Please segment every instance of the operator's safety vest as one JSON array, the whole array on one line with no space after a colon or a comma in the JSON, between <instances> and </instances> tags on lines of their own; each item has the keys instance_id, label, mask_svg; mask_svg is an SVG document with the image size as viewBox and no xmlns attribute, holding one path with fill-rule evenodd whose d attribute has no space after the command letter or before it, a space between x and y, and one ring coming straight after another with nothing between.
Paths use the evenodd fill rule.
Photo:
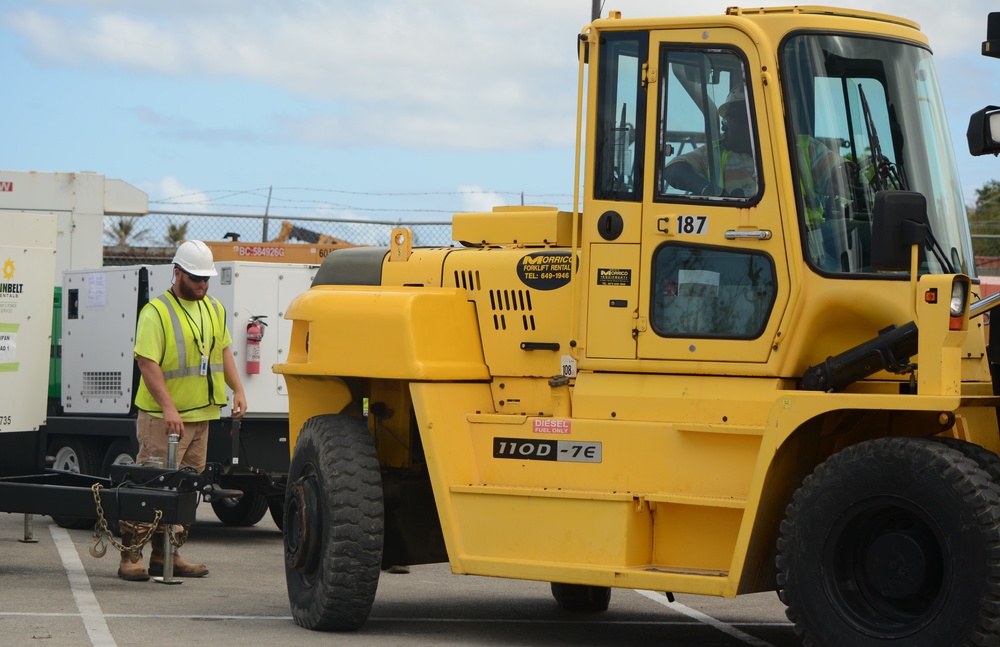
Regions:
<instances>
[{"instance_id":1,"label":"operator's safety vest","mask_svg":"<svg viewBox=\"0 0 1000 647\"><path fill-rule=\"evenodd\" d=\"M722 190L723 195L728 195L733 188L726 177L726 173L729 163L729 157L734 152L726 148L721 145L721 141L715 140L712 144L714 153L719 162L719 169L721 185L719 188ZM748 197L757 191L757 179L752 175L748 178L736 181L737 186L735 188L748 190L750 193L742 197ZM749 169L753 172L753 160ZM740 164L743 164L743 160L740 160Z\"/></svg>"},{"instance_id":2,"label":"operator's safety vest","mask_svg":"<svg viewBox=\"0 0 1000 647\"><path fill-rule=\"evenodd\" d=\"M165 343L164 354L160 364L167 388L179 413L214 405L221 407L227 404L223 363L224 315L226 311L220 302L208 295L197 304L202 314L199 326L171 293L165 293L146 304L156 310L163 326ZM149 412L161 413L162 409L141 378L135 402L139 409ZM207 375L201 375L202 355L208 355Z\"/></svg>"},{"instance_id":3,"label":"operator's safety vest","mask_svg":"<svg viewBox=\"0 0 1000 647\"><path fill-rule=\"evenodd\" d=\"M812 142L810 136L806 134L800 134L797 138L797 149L799 165L800 187L804 202L806 221L810 229L818 228L825 220L824 209L820 202L820 197L817 193L812 172L812 161L809 157L809 149Z\"/></svg>"}]
</instances>

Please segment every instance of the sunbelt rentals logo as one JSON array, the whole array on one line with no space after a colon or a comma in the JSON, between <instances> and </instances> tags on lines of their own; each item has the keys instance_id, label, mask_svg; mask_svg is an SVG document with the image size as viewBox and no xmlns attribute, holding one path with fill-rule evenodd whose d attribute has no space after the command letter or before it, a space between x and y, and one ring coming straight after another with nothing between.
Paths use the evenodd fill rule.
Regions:
<instances>
[{"instance_id":1,"label":"sunbelt rentals logo","mask_svg":"<svg viewBox=\"0 0 1000 647\"><path fill-rule=\"evenodd\" d=\"M0 283L0 299L7 297L11 297L16 298L23 292L23 284L11 282L15 275L15 265L12 259L8 258L4 263L2 269L2 274L4 281Z\"/></svg>"}]
</instances>

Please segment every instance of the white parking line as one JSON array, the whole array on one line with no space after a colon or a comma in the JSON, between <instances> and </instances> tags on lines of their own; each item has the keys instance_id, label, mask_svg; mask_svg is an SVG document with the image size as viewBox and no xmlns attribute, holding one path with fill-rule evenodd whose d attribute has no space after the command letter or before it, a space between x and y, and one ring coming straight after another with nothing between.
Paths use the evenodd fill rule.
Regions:
<instances>
[{"instance_id":1,"label":"white parking line","mask_svg":"<svg viewBox=\"0 0 1000 647\"><path fill-rule=\"evenodd\" d=\"M94 594L87 575L75 547L66 530L54 524L49 524L49 530L67 575L76 604L93 647L118 647L112 636L101 608Z\"/></svg>"},{"instance_id":2,"label":"white parking line","mask_svg":"<svg viewBox=\"0 0 1000 647\"><path fill-rule=\"evenodd\" d=\"M754 637L732 626L676 601L672 602L667 599L665 595L658 592L634 589L635 592L666 607L712 627L745 643L754 647L775 647L769 643Z\"/></svg>"},{"instance_id":3,"label":"white parking line","mask_svg":"<svg viewBox=\"0 0 1000 647\"><path fill-rule=\"evenodd\" d=\"M107 617L124 618L166 618L183 617L189 619L193 616L175 616L167 614L105 614L99 605L75 546L66 530L54 524L49 524L48 528L59 554L70 585L79 614L58 613L0 612L0 617L11 616L79 616L83 622L93 647L118 647L107 624ZM678 602L671 602L661 593L650 591L634 589L635 592L665 607L724 633L752 647L775 647L771 644L748 634L733 626ZM462 622L473 623L486 621L485 619L443 618L405 618L372 616L369 620L379 622ZM292 621L291 616L261 616L207 615L194 616L203 619L253 621ZM640 624L649 625L678 624L672 621L594 621L599 624ZM556 624L564 621L534 620L509 620L518 623ZM785 626L786 623L750 622L746 626ZM496 623L496 618L488 621Z\"/></svg>"},{"instance_id":4,"label":"white parking line","mask_svg":"<svg viewBox=\"0 0 1000 647\"><path fill-rule=\"evenodd\" d=\"M588 625L653 626L693 626L689 620L643 620L571 619L525 619L519 618L499 619L495 618L419 617L392 617L371 615L368 620L369 623L387 622L396 623L447 623L468 624L487 623L491 624ZM195 615L115 613L105 613L104 618L109 619L206 620L265 621L291 622L294 618L289 615L281 616L206 614ZM0 611L0 618L7 617L80 617L79 613L11 612ZM741 626L756 627L791 627L788 622L741 622Z\"/></svg>"}]
</instances>

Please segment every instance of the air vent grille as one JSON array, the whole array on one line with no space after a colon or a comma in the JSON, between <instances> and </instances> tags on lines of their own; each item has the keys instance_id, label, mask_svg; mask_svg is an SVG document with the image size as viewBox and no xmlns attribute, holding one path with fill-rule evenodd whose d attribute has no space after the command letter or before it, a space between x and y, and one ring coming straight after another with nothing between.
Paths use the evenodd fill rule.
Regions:
<instances>
[{"instance_id":1,"label":"air vent grille","mask_svg":"<svg viewBox=\"0 0 1000 647\"><path fill-rule=\"evenodd\" d=\"M524 331L534 331L536 327L532 305L531 291L526 289L497 289L488 291L489 304L495 330L507 330L510 323L516 327L516 322L519 318ZM473 292L482 292L483 288L479 271L468 270L454 271L455 286Z\"/></svg>"},{"instance_id":2,"label":"air vent grille","mask_svg":"<svg viewBox=\"0 0 1000 647\"><path fill-rule=\"evenodd\" d=\"M497 330L506 330L508 325L506 317L510 316L516 321L519 312L522 325L524 331L535 330L535 321L532 312L531 294L529 290L518 289L520 290L489 290L490 305L493 312L494 325Z\"/></svg>"},{"instance_id":3,"label":"air vent grille","mask_svg":"<svg viewBox=\"0 0 1000 647\"><path fill-rule=\"evenodd\" d=\"M93 398L97 399L106 398L119 398L123 396L122 385L122 375L120 371L93 371L89 372L85 371L82 375L83 385L81 395L85 398Z\"/></svg>"}]
</instances>

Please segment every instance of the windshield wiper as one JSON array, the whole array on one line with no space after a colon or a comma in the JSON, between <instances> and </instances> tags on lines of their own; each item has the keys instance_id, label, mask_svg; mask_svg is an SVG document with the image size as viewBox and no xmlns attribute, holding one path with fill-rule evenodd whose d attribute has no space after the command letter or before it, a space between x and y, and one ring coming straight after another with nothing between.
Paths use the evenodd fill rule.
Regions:
<instances>
[{"instance_id":1,"label":"windshield wiper","mask_svg":"<svg viewBox=\"0 0 1000 647\"><path fill-rule=\"evenodd\" d=\"M906 183L899 173L897 168L882 152L876 127L863 88L859 83L858 88L866 129L870 144L872 159L874 163L874 172L871 182L876 193L880 191L892 188L900 190L907 190Z\"/></svg>"},{"instance_id":2,"label":"windshield wiper","mask_svg":"<svg viewBox=\"0 0 1000 647\"><path fill-rule=\"evenodd\" d=\"M863 88L859 83L858 90L871 150L875 171L871 181L875 192L892 189L897 190L908 190L905 181L899 173L897 168L882 152L877 131ZM955 268L939 243L928 224L926 231L925 245L931 252L942 267L949 273L955 273Z\"/></svg>"}]
</instances>

